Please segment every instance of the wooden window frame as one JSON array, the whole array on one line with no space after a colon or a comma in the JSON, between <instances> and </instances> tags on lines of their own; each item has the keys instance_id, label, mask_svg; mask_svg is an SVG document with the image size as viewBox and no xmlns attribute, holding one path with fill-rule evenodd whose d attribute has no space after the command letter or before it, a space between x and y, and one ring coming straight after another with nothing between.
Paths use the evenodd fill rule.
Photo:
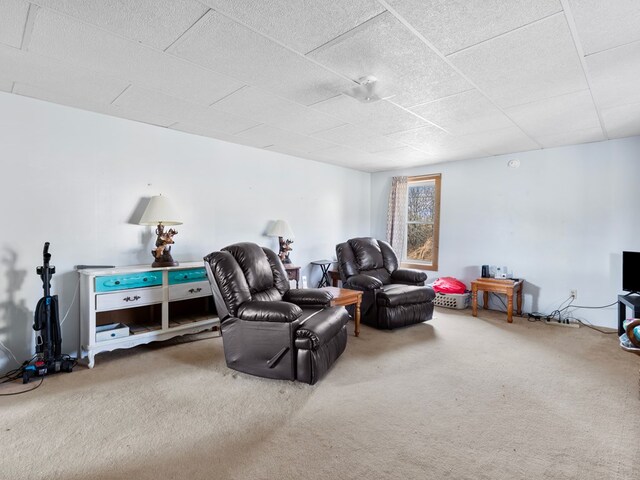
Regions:
<instances>
[{"instance_id":1,"label":"wooden window frame","mask_svg":"<svg viewBox=\"0 0 640 480\"><path fill-rule=\"evenodd\" d=\"M401 266L407 268L412 268L431 271L438 271L439 247L440 206L441 188L441 174L432 174L428 175L412 176L408 177L408 188L410 188L412 183L416 183L424 181L434 181L436 190L435 195L435 216L433 224L433 261L429 264L408 260L410 259L401 259ZM408 201L407 203L407 210L408 208Z\"/></svg>"}]
</instances>

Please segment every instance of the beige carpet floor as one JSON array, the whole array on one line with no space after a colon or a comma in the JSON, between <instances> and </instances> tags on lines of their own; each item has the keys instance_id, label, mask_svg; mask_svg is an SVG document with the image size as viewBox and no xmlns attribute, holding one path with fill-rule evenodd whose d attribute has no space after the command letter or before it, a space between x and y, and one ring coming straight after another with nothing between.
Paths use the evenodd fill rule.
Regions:
<instances>
[{"instance_id":1,"label":"beige carpet floor","mask_svg":"<svg viewBox=\"0 0 640 480\"><path fill-rule=\"evenodd\" d=\"M351 331L346 351L326 377L316 386L257 378L235 372L225 367L221 338L172 342L99 355L94 370L80 367L73 373L47 377L42 387L25 395L0 398L0 478L5 479L345 479L640 479L640 401L638 397L639 357L619 350L616 335L603 335L586 328L574 329L548 326L518 318L509 326L503 314L482 311L480 319L466 312L439 309L431 322L387 333L364 327L359 339Z\"/></svg>"}]
</instances>

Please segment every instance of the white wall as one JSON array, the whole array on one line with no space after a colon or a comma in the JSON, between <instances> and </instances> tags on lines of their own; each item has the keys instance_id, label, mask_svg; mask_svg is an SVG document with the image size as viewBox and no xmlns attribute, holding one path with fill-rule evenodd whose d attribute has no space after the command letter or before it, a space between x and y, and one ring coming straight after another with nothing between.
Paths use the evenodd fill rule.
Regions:
<instances>
[{"instance_id":1,"label":"white wall","mask_svg":"<svg viewBox=\"0 0 640 480\"><path fill-rule=\"evenodd\" d=\"M370 174L193 135L2 93L0 97L0 140L3 169L0 178L0 202L3 206L2 223L5 233L0 243L0 340L22 361L33 353L32 315L36 302L42 294L42 285L34 269L41 264L43 242L51 242L52 263L58 269L53 281L53 293L59 294L61 315L70 310L63 327L64 351L72 353L77 349L79 324L78 299L73 297L78 284L74 264L103 264L124 265L152 263L150 251L156 238L151 228L129 223L147 197L160 193L169 197L183 219L172 252L176 261L200 261L205 254L234 242L251 241L277 249L277 239L262 235L270 220L286 218L296 235L291 258L314 283L319 279L318 269L310 272L309 261L335 256L335 244L353 236L370 234ZM0 346L0 372L16 366Z\"/></svg>"},{"instance_id":2,"label":"white wall","mask_svg":"<svg viewBox=\"0 0 640 480\"><path fill-rule=\"evenodd\" d=\"M604 305L615 301L621 290L621 251L626 250L640 251L640 137L433 165L425 167L372 174L371 197L372 232L376 237L385 238L387 200L392 176L442 173L442 185L439 271L430 273L430 277L454 276L468 283L479 276L481 264L505 265L517 276L525 279L525 311L551 312L568 297L571 289L578 289L578 305ZM613 307L605 310L577 310L576 315L595 324L613 327L617 325L617 310ZM519 159L522 165L516 169L507 168L507 161L513 158ZM492 306L502 306L494 300Z\"/></svg>"}]
</instances>

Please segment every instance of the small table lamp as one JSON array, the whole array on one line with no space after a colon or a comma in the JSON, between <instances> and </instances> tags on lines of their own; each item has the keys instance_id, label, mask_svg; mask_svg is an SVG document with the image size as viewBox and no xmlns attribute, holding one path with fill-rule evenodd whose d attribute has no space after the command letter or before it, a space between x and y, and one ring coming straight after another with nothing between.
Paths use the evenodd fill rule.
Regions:
<instances>
[{"instance_id":1,"label":"small table lamp","mask_svg":"<svg viewBox=\"0 0 640 480\"><path fill-rule=\"evenodd\" d=\"M279 257L284 264L290 264L292 263L289 257L289 254L292 249L290 246L293 242L294 235L287 221L283 220L276 220L267 231L267 236L278 236L280 248L279 251Z\"/></svg>"},{"instance_id":2,"label":"small table lamp","mask_svg":"<svg viewBox=\"0 0 640 480\"><path fill-rule=\"evenodd\" d=\"M157 234L156 247L151 252L155 260L151 267L162 267L177 266L178 262L174 261L171 255L171 245L174 244L173 236L179 233L173 229L165 231L164 226L182 225L182 222L176 220L177 216L167 198L160 195L151 197L151 198L139 222L140 225L151 226L157 225L155 233Z\"/></svg>"}]
</instances>

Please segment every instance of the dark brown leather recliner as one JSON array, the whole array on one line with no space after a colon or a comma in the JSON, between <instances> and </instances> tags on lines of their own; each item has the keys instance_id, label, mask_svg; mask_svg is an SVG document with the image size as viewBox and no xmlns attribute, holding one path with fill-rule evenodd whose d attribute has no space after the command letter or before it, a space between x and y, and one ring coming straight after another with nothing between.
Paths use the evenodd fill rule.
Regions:
<instances>
[{"instance_id":1,"label":"dark brown leather recliner","mask_svg":"<svg viewBox=\"0 0 640 480\"><path fill-rule=\"evenodd\" d=\"M361 322L382 329L391 329L431 320L433 314L435 293L432 288L423 285L428 277L423 271L399 268L398 258L390 245L386 242L370 238L355 238L337 245L336 249L339 271L344 288L363 291L361 310Z\"/></svg>"},{"instance_id":2,"label":"dark brown leather recliner","mask_svg":"<svg viewBox=\"0 0 640 480\"><path fill-rule=\"evenodd\" d=\"M290 289L287 273L277 255L272 251L252 243L236 243L204 257L205 265L220 320L226 362L230 368L261 377L292 380L313 384L322 378L345 349L347 340L346 325L350 317L344 307L329 307L332 295L320 289Z\"/></svg>"}]
</instances>

